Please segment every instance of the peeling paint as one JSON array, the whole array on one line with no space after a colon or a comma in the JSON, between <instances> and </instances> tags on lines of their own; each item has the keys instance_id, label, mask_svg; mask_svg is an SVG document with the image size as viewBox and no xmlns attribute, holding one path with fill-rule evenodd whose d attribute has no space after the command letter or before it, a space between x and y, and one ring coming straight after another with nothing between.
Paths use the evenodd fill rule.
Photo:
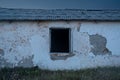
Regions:
<instances>
[{"instance_id":1,"label":"peeling paint","mask_svg":"<svg viewBox=\"0 0 120 80\"><path fill-rule=\"evenodd\" d=\"M111 50L110 52L106 47L107 40L106 39L106 38L98 34L94 34L96 35L90 35L90 42L93 47L92 46L91 52L95 54L93 55L100 55L111 54Z\"/></svg>"},{"instance_id":2,"label":"peeling paint","mask_svg":"<svg viewBox=\"0 0 120 80\"><path fill-rule=\"evenodd\" d=\"M0 68L6 67L10 67L10 68L14 67L14 64L13 64L9 62L7 62L7 60L2 57L0 57Z\"/></svg>"},{"instance_id":3,"label":"peeling paint","mask_svg":"<svg viewBox=\"0 0 120 80\"><path fill-rule=\"evenodd\" d=\"M26 67L33 67L34 66L33 61L32 61L34 56L30 56L26 58L24 58L20 61L18 62L17 66Z\"/></svg>"}]
</instances>

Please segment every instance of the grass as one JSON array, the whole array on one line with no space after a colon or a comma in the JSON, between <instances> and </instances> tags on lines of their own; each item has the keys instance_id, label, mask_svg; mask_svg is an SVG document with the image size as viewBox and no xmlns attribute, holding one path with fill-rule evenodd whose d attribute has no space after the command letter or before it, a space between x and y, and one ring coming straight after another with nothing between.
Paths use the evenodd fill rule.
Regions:
<instances>
[{"instance_id":1,"label":"grass","mask_svg":"<svg viewBox=\"0 0 120 80\"><path fill-rule=\"evenodd\" d=\"M18 67L20 68L4 68L0 70L0 80L120 80L120 67L107 67L101 68L87 69L74 71L72 70L56 71L43 70L36 68L38 67L30 68L22 68Z\"/></svg>"}]
</instances>

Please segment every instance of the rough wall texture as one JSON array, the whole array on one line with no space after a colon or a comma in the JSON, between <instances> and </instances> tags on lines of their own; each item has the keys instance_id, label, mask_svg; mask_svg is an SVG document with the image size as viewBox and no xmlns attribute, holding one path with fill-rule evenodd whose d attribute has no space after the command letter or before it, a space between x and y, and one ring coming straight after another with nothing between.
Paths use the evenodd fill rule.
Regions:
<instances>
[{"instance_id":1,"label":"rough wall texture","mask_svg":"<svg viewBox=\"0 0 120 80\"><path fill-rule=\"evenodd\" d=\"M91 48L91 52L95 55L101 55L110 54L111 52L106 48L106 44L107 42L106 38L101 36L101 35L96 34L94 35L90 35L90 44L94 46Z\"/></svg>"},{"instance_id":2,"label":"rough wall texture","mask_svg":"<svg viewBox=\"0 0 120 80\"><path fill-rule=\"evenodd\" d=\"M56 70L61 69L59 70L68 69L72 69L76 70L78 69L94 67L101 66L120 66L120 61L119 63L120 57L120 31L119 33L120 27L120 22L90 22L70 21L36 21L38 22L32 21L24 21L18 22L20 21L10 22L5 21L7 22L2 21L4 22L0 22L0 67L13 67L18 66L29 67L38 66L43 69L47 69ZM60 58L62 55L62 58L66 56L68 57L64 59L54 60L51 59L50 46L50 36L49 28L71 28L71 50L72 55L73 56L64 54L56 55Z\"/></svg>"}]
</instances>

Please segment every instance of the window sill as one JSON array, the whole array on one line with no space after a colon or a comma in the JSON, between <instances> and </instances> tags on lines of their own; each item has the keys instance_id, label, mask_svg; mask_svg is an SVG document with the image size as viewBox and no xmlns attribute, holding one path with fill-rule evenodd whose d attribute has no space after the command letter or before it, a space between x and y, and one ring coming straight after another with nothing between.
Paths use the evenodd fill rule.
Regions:
<instances>
[{"instance_id":1,"label":"window sill","mask_svg":"<svg viewBox=\"0 0 120 80\"><path fill-rule=\"evenodd\" d=\"M70 53L50 53L50 58L53 60L65 60L69 57L71 57L75 55L76 54Z\"/></svg>"}]
</instances>

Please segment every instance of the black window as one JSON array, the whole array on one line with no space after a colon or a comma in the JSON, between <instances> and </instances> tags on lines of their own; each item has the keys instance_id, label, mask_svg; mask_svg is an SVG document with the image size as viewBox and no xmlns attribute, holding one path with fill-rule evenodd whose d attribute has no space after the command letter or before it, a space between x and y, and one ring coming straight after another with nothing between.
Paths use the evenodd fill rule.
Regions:
<instances>
[{"instance_id":1,"label":"black window","mask_svg":"<svg viewBox=\"0 0 120 80\"><path fill-rule=\"evenodd\" d=\"M68 28L63 29L59 28L61 29L55 28L51 28L50 31L50 52L56 52L65 53L69 53L70 51L70 29Z\"/></svg>"}]
</instances>

